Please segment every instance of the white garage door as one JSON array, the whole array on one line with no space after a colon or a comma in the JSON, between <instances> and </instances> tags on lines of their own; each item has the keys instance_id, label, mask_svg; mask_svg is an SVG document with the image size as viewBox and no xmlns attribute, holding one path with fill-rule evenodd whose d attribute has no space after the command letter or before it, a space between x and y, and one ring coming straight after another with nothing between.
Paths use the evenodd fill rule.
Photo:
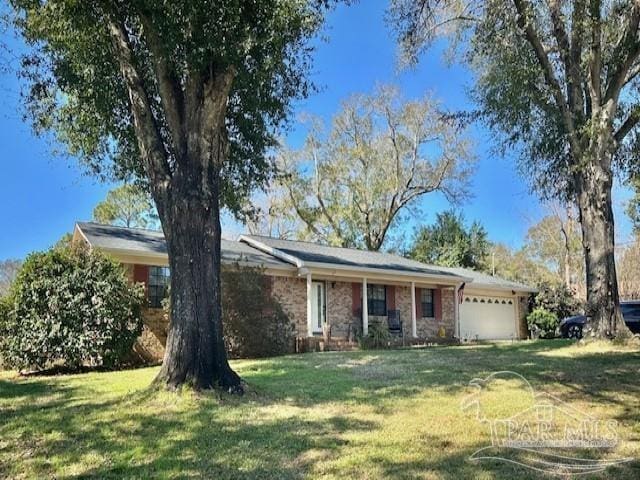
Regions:
<instances>
[{"instance_id":1,"label":"white garage door","mask_svg":"<svg viewBox=\"0 0 640 480\"><path fill-rule=\"evenodd\" d=\"M464 296L460 309L460 335L462 339L471 339L492 340L517 338L517 329L515 303L513 298L482 296L469 294Z\"/></svg>"}]
</instances>

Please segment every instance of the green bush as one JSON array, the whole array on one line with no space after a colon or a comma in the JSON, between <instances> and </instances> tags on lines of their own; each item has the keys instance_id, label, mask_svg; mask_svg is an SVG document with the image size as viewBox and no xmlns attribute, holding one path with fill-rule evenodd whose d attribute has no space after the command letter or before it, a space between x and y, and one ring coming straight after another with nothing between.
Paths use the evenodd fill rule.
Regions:
<instances>
[{"instance_id":1,"label":"green bush","mask_svg":"<svg viewBox=\"0 0 640 480\"><path fill-rule=\"evenodd\" d=\"M544 308L538 307L531 312L527 317L528 326L530 331L538 330L542 336L546 338L554 336L556 328L558 325L558 318L556 314L547 310Z\"/></svg>"},{"instance_id":2,"label":"green bush","mask_svg":"<svg viewBox=\"0 0 640 480\"><path fill-rule=\"evenodd\" d=\"M367 335L360 336L358 340L360 348L365 349L373 349L388 348L391 337L388 328L384 323L374 323L369 326Z\"/></svg>"},{"instance_id":3,"label":"green bush","mask_svg":"<svg viewBox=\"0 0 640 480\"><path fill-rule=\"evenodd\" d=\"M560 319L580 313L584 309L581 301L577 299L574 292L563 284L541 283L538 287L538 292L533 298L531 306L531 310L539 307L554 313Z\"/></svg>"},{"instance_id":4,"label":"green bush","mask_svg":"<svg viewBox=\"0 0 640 480\"><path fill-rule=\"evenodd\" d=\"M4 331L3 330L3 326L8 324L9 320L9 316L11 309L10 300L8 296L0 296L0 332ZM0 349L0 370L7 368L7 364L4 358L4 354L1 348ZM1 346L3 338L0 334L0 346Z\"/></svg>"},{"instance_id":5,"label":"green bush","mask_svg":"<svg viewBox=\"0 0 640 480\"><path fill-rule=\"evenodd\" d=\"M2 310L2 319L0 323L0 354L10 367L21 369L31 368L44 369L53 365L74 368L82 366L98 366L113 367L119 365L130 352L135 341L142 331L141 311L144 295L141 287L130 285L122 266L98 252L72 247L57 247L47 252L30 254L19 273Z\"/></svg>"},{"instance_id":6,"label":"green bush","mask_svg":"<svg viewBox=\"0 0 640 480\"><path fill-rule=\"evenodd\" d=\"M293 325L279 303L271 294L270 278L264 275L260 269L236 265L222 270L222 303L225 344L230 358L254 358L280 355L293 352L294 347L294 330Z\"/></svg>"}]
</instances>

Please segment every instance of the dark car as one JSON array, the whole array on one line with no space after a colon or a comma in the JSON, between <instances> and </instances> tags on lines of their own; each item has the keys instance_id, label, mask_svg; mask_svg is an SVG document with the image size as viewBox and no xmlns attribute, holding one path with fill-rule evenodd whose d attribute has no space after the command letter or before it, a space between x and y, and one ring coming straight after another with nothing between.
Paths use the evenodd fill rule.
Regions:
<instances>
[{"instance_id":1,"label":"dark car","mask_svg":"<svg viewBox=\"0 0 640 480\"><path fill-rule=\"evenodd\" d=\"M559 325L559 330L562 337L567 338L573 338L578 339L582 338L583 329L586 322L586 315L578 315L576 316L568 317L562 320ZM633 334L640 334L640 301L627 301L620 304L622 314L626 324Z\"/></svg>"}]
</instances>

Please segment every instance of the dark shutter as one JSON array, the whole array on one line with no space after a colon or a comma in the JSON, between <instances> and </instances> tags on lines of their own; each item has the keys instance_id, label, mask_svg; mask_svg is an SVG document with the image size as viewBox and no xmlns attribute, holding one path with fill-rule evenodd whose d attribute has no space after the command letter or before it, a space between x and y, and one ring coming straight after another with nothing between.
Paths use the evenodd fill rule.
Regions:
<instances>
[{"instance_id":1,"label":"dark shutter","mask_svg":"<svg viewBox=\"0 0 640 480\"><path fill-rule=\"evenodd\" d=\"M395 290L395 286L387 286L386 289L387 305L387 309L390 310L395 310L396 308Z\"/></svg>"},{"instance_id":2,"label":"dark shutter","mask_svg":"<svg viewBox=\"0 0 640 480\"><path fill-rule=\"evenodd\" d=\"M361 295L362 285L359 283L352 283L352 315L355 316L361 315L360 314L362 306L362 300Z\"/></svg>"},{"instance_id":3,"label":"dark shutter","mask_svg":"<svg viewBox=\"0 0 640 480\"><path fill-rule=\"evenodd\" d=\"M134 283L143 283L145 290L145 299L148 295L148 282L149 266L145 265L141 265L135 264L133 270L133 279Z\"/></svg>"}]
</instances>

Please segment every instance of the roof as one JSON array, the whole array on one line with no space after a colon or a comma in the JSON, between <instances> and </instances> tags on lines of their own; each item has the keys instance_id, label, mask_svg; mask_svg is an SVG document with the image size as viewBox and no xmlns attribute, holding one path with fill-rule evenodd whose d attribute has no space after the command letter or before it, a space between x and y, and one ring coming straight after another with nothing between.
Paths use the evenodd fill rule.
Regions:
<instances>
[{"instance_id":1,"label":"roof","mask_svg":"<svg viewBox=\"0 0 640 480\"><path fill-rule=\"evenodd\" d=\"M490 289L501 289L528 292L535 292L536 289L521 283L494 276L473 270L459 267L437 267L454 274L467 277L472 279L472 284L468 286L471 288L480 288L484 287Z\"/></svg>"},{"instance_id":2,"label":"roof","mask_svg":"<svg viewBox=\"0 0 640 480\"><path fill-rule=\"evenodd\" d=\"M337 268L342 267L346 269L377 271L386 275L390 272L411 276L422 275L438 278L446 282L463 282L472 283L472 288L482 288L531 292L536 289L519 283L464 268L434 266L389 253L328 246L302 241L287 240L255 235L241 235L238 241L221 240L222 263L242 262L267 268L294 269L298 267ZM165 259L167 255L167 249L163 231L121 227L90 222L78 222L75 227L91 246L116 254L153 257Z\"/></svg>"},{"instance_id":3,"label":"roof","mask_svg":"<svg viewBox=\"0 0 640 480\"><path fill-rule=\"evenodd\" d=\"M111 252L118 252L131 255L149 255L166 257L167 250L163 232L153 230L121 227L90 222L79 222L75 224L83 236L91 246ZM265 253L244 243L222 239L221 244L222 263L242 262L267 267L289 267L289 265L273 256Z\"/></svg>"},{"instance_id":4,"label":"roof","mask_svg":"<svg viewBox=\"0 0 640 480\"><path fill-rule=\"evenodd\" d=\"M327 246L309 242L280 239L255 235L242 235L239 240L247 242L258 248L262 245L284 255L298 259L307 265L312 264L318 264L346 266L357 268L370 268L448 277L455 280L465 276L443 270L439 267L429 265L389 253L361 250L349 248Z\"/></svg>"}]
</instances>

